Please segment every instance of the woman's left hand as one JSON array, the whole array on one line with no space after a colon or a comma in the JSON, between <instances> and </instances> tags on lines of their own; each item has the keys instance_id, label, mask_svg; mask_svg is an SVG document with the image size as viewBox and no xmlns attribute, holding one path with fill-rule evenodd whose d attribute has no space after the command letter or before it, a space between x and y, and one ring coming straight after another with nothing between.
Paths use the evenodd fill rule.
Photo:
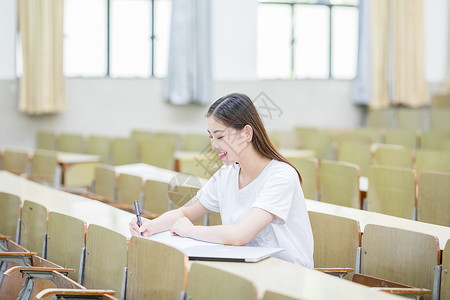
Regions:
<instances>
[{"instance_id":1,"label":"woman's left hand","mask_svg":"<svg viewBox=\"0 0 450 300\"><path fill-rule=\"evenodd\" d=\"M193 230L194 226L190 220L186 217L184 217L179 219L173 224L173 225L170 230L172 234L177 235L183 237L189 237L189 233Z\"/></svg>"}]
</instances>

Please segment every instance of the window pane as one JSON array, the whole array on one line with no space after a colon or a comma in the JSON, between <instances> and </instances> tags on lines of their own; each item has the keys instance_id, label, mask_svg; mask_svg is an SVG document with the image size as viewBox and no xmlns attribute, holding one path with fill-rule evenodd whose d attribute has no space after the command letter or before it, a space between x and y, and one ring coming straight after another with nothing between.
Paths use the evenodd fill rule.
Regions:
<instances>
[{"instance_id":1,"label":"window pane","mask_svg":"<svg viewBox=\"0 0 450 300\"><path fill-rule=\"evenodd\" d=\"M105 76L106 70L106 0L65 0L65 11L64 30L65 34L64 47L64 71L66 76L93 76L91 77Z\"/></svg>"},{"instance_id":2,"label":"window pane","mask_svg":"<svg viewBox=\"0 0 450 300\"><path fill-rule=\"evenodd\" d=\"M111 15L110 24L111 28L110 55L110 73L111 77L150 77L151 33L151 22L150 24L151 5L150 1L140 0L111 0Z\"/></svg>"},{"instance_id":3,"label":"window pane","mask_svg":"<svg viewBox=\"0 0 450 300\"><path fill-rule=\"evenodd\" d=\"M169 49L170 30L171 10L171 0L156 0L155 3L155 20L154 29L155 33L154 52L154 56L155 60L154 65L154 75L157 77L165 77L167 73L167 69Z\"/></svg>"},{"instance_id":4,"label":"window pane","mask_svg":"<svg viewBox=\"0 0 450 300\"><path fill-rule=\"evenodd\" d=\"M356 74L357 56L358 24L358 12L357 8L349 7L334 7L332 10L332 27L333 25L332 47L333 51L332 56L332 76L336 78L346 79L350 79L354 78Z\"/></svg>"},{"instance_id":5,"label":"window pane","mask_svg":"<svg viewBox=\"0 0 450 300\"><path fill-rule=\"evenodd\" d=\"M327 78L329 75L329 8L321 5L296 5L295 8L295 57L295 68L296 78Z\"/></svg>"},{"instance_id":6,"label":"window pane","mask_svg":"<svg viewBox=\"0 0 450 300\"><path fill-rule=\"evenodd\" d=\"M277 5L267 4L258 6L257 37L257 60L258 76L262 78L291 78L291 52L290 48L291 38L291 9L289 5Z\"/></svg>"}]
</instances>

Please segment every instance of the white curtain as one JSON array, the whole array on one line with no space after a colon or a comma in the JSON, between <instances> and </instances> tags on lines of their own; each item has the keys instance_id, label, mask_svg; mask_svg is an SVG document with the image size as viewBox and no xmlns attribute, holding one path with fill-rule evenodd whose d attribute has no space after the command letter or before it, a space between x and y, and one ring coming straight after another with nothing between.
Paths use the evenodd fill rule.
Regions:
<instances>
[{"instance_id":1,"label":"white curtain","mask_svg":"<svg viewBox=\"0 0 450 300\"><path fill-rule=\"evenodd\" d=\"M211 4L210 0L173 0L172 5L171 33L170 40L168 71L164 86L164 98L172 104L181 105L192 103L206 104L211 102L213 89L211 61Z\"/></svg>"},{"instance_id":2,"label":"white curtain","mask_svg":"<svg viewBox=\"0 0 450 300\"><path fill-rule=\"evenodd\" d=\"M63 72L63 43L64 35L63 30L64 0L18 0L19 23L19 27L22 44L23 66L23 73L20 79L19 102L19 109L28 114L36 114L57 113L64 110L66 101L65 90L65 80Z\"/></svg>"},{"instance_id":3,"label":"white curtain","mask_svg":"<svg viewBox=\"0 0 450 300\"><path fill-rule=\"evenodd\" d=\"M352 91L352 98L354 103L359 104L369 104L371 97L371 59L370 26L370 5L369 0L360 0L359 5L359 15L358 48L357 71L357 76L353 82Z\"/></svg>"}]
</instances>

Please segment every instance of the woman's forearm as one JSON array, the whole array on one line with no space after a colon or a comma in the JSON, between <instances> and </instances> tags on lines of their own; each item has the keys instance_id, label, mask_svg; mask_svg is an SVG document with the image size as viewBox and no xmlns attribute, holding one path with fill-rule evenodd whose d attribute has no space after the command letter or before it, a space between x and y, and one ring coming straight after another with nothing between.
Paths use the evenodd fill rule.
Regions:
<instances>
[{"instance_id":1,"label":"woman's forearm","mask_svg":"<svg viewBox=\"0 0 450 300\"><path fill-rule=\"evenodd\" d=\"M177 209L166 212L157 218L152 220L148 220L148 224L145 224L147 227L146 235L150 236L151 235L161 232L169 230L176 221L181 218L185 216L184 215L181 209Z\"/></svg>"},{"instance_id":2,"label":"woman's forearm","mask_svg":"<svg viewBox=\"0 0 450 300\"><path fill-rule=\"evenodd\" d=\"M239 246L247 244L251 240L252 236L246 232L239 229L237 224L232 225L205 226L193 226L188 234L188 237L204 241L229 245L239 245Z\"/></svg>"}]
</instances>

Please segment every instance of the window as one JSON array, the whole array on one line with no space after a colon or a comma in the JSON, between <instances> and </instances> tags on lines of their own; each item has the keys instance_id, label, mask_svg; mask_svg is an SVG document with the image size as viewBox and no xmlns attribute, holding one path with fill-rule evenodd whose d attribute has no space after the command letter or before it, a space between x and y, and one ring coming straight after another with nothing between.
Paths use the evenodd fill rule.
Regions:
<instances>
[{"instance_id":1,"label":"window","mask_svg":"<svg viewBox=\"0 0 450 300\"><path fill-rule=\"evenodd\" d=\"M71 77L109 77L132 78L165 77L167 67L171 4L171 0L65 0L65 42L64 47L65 75Z\"/></svg>"},{"instance_id":2,"label":"window","mask_svg":"<svg viewBox=\"0 0 450 300\"><path fill-rule=\"evenodd\" d=\"M321 79L333 78L338 79L351 79L355 77L356 73L358 30L358 0L300 0L296 1L260 1L258 7L258 51L257 58L258 74L259 78L282 79L302 79L306 78Z\"/></svg>"}]
</instances>

